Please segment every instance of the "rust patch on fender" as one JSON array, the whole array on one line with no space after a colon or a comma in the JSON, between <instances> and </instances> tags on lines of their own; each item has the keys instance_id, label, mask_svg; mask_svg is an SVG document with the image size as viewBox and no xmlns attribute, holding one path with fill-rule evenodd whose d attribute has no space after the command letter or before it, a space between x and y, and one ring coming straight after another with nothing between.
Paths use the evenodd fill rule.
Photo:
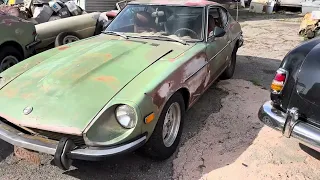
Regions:
<instances>
[{"instance_id":1,"label":"rust patch on fender","mask_svg":"<svg viewBox=\"0 0 320 180\"><path fill-rule=\"evenodd\" d=\"M22 94L22 98L25 99L30 99L34 97L36 95L32 93L25 93L27 94Z\"/></svg>"},{"instance_id":2,"label":"rust patch on fender","mask_svg":"<svg viewBox=\"0 0 320 180\"><path fill-rule=\"evenodd\" d=\"M69 48L69 46L62 46L57 48L59 49L57 50L60 50L61 51Z\"/></svg>"},{"instance_id":3,"label":"rust patch on fender","mask_svg":"<svg viewBox=\"0 0 320 180\"><path fill-rule=\"evenodd\" d=\"M4 94L8 97L12 98L13 97L17 95L18 91L18 89L10 89L12 88L5 90Z\"/></svg>"},{"instance_id":4,"label":"rust patch on fender","mask_svg":"<svg viewBox=\"0 0 320 180\"><path fill-rule=\"evenodd\" d=\"M184 56L184 53L181 54L174 58L170 58L169 61L172 62L176 61L178 59L183 56Z\"/></svg>"},{"instance_id":5,"label":"rust patch on fender","mask_svg":"<svg viewBox=\"0 0 320 180\"><path fill-rule=\"evenodd\" d=\"M103 61L105 62L109 61L112 57L112 55L108 53L108 55L107 53L105 57L107 58Z\"/></svg>"},{"instance_id":6,"label":"rust patch on fender","mask_svg":"<svg viewBox=\"0 0 320 180\"><path fill-rule=\"evenodd\" d=\"M203 52L201 52L196 54L196 55L192 57L182 65L166 79L156 88L151 92L151 96L155 105L160 109L164 106L164 104L172 93L176 91L181 88L187 88L190 93L190 100L188 106L197 98L198 94L202 93L208 83L208 70L210 70L206 67L206 54ZM169 59L169 61L173 61L185 55L182 54L173 59Z\"/></svg>"},{"instance_id":7,"label":"rust patch on fender","mask_svg":"<svg viewBox=\"0 0 320 180\"><path fill-rule=\"evenodd\" d=\"M50 88L50 86L46 84L44 84L41 86L41 90L43 90L45 92L49 92Z\"/></svg>"},{"instance_id":8,"label":"rust patch on fender","mask_svg":"<svg viewBox=\"0 0 320 180\"><path fill-rule=\"evenodd\" d=\"M95 78L97 81L106 82L104 83L113 82L117 80L115 77L111 76L102 76Z\"/></svg>"},{"instance_id":9,"label":"rust patch on fender","mask_svg":"<svg viewBox=\"0 0 320 180\"><path fill-rule=\"evenodd\" d=\"M31 139L36 140L49 144L56 144L56 141L49 139L37 136L27 135L26 134L22 135L22 136L28 139Z\"/></svg>"},{"instance_id":10,"label":"rust patch on fender","mask_svg":"<svg viewBox=\"0 0 320 180\"><path fill-rule=\"evenodd\" d=\"M47 131L60 133L74 135L78 135L78 136L82 135L82 131L77 128L71 127L63 127L56 125L45 125L37 124L33 122L27 121L29 122L25 121L22 124L21 122L21 126L24 126L28 128L36 128L41 130L45 130Z\"/></svg>"},{"instance_id":11,"label":"rust patch on fender","mask_svg":"<svg viewBox=\"0 0 320 180\"><path fill-rule=\"evenodd\" d=\"M96 77L94 80L105 83L106 84L110 86L112 86L110 87L116 91L118 86L119 81L118 80L118 79L112 76L98 76L100 77Z\"/></svg>"},{"instance_id":12,"label":"rust patch on fender","mask_svg":"<svg viewBox=\"0 0 320 180\"><path fill-rule=\"evenodd\" d=\"M112 55L108 53L107 55L106 53L106 58L111 59L112 57Z\"/></svg>"}]
</instances>

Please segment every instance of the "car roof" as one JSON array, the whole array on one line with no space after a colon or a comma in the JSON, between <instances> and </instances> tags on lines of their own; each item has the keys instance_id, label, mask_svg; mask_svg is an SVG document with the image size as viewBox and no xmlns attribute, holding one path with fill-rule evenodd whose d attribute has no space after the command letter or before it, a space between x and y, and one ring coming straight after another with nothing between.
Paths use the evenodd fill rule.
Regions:
<instances>
[{"instance_id":1,"label":"car roof","mask_svg":"<svg viewBox=\"0 0 320 180\"><path fill-rule=\"evenodd\" d=\"M165 5L174 5L189 6L204 7L210 5L220 5L219 3L211 1L205 0L137 0L129 2L129 4L148 4Z\"/></svg>"}]
</instances>

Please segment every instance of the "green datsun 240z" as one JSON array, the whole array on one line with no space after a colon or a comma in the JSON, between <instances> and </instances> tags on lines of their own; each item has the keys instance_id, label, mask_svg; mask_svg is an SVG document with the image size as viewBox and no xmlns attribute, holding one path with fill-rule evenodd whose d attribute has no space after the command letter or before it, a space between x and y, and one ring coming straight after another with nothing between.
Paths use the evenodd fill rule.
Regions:
<instances>
[{"instance_id":1,"label":"green datsun 240z","mask_svg":"<svg viewBox=\"0 0 320 180\"><path fill-rule=\"evenodd\" d=\"M182 130L185 111L190 108L218 77L225 79L232 77L236 63L236 54L238 49L243 43L241 27L222 5L208 1L149 0L130 2L107 27L102 34L52 49L36 55L12 67L0 74L0 138L20 148L54 155L55 164L63 169L68 169L73 159L88 160L102 160L110 156L138 149L146 155L159 160L167 159L174 153L178 145Z\"/></svg>"}]
</instances>

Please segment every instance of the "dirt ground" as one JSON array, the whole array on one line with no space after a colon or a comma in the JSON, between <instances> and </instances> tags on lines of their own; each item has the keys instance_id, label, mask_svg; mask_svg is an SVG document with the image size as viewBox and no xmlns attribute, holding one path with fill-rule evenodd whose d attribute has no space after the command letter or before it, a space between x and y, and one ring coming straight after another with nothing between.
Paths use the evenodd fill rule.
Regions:
<instances>
[{"instance_id":1,"label":"dirt ground","mask_svg":"<svg viewBox=\"0 0 320 180\"><path fill-rule=\"evenodd\" d=\"M264 16L241 12L239 20L243 29L245 42L244 46L238 50L237 65L234 79L218 82L209 89L187 114L185 121L183 134L180 147L176 154L165 162L158 162L139 156L134 153L119 157L116 157L104 162L95 162L75 161L72 168L68 171L63 171L52 165L52 156L42 155L42 166L35 166L12 155L13 147L0 140L0 179L98 179L172 179L185 180L208 179L212 180L223 179L319 179L320 155L312 150L291 139L284 138L277 132L259 122L257 112L261 104L269 98L268 88L275 72L286 53L300 43L302 39L297 34L301 17L294 14L290 15L281 14Z\"/></svg>"}]
</instances>

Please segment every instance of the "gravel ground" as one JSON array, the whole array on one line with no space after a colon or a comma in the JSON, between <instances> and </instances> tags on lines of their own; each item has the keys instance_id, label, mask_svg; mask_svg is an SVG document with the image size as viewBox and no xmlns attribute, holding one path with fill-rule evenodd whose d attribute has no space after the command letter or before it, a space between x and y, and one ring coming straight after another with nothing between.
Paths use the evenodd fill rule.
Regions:
<instances>
[{"instance_id":1,"label":"gravel ground","mask_svg":"<svg viewBox=\"0 0 320 180\"><path fill-rule=\"evenodd\" d=\"M188 180L199 179L318 179L320 162L318 162L319 154L292 140L284 138L278 133L262 125L257 118L257 111L262 102L269 98L268 87L275 71L286 53L302 41L297 35L300 17L296 15L288 15L282 14L263 16L240 12L240 21L244 32L245 44L238 52L238 60L234 79L216 83L209 89L187 114L185 121L181 145L175 156L164 162L155 162L132 153L125 156L115 157L105 162L92 162L76 161L70 171L63 171L52 165L52 158L47 155L41 155L42 165L38 166L33 165L12 155L13 147L0 140L0 179L34 179L128 179L184 179Z\"/></svg>"}]
</instances>

